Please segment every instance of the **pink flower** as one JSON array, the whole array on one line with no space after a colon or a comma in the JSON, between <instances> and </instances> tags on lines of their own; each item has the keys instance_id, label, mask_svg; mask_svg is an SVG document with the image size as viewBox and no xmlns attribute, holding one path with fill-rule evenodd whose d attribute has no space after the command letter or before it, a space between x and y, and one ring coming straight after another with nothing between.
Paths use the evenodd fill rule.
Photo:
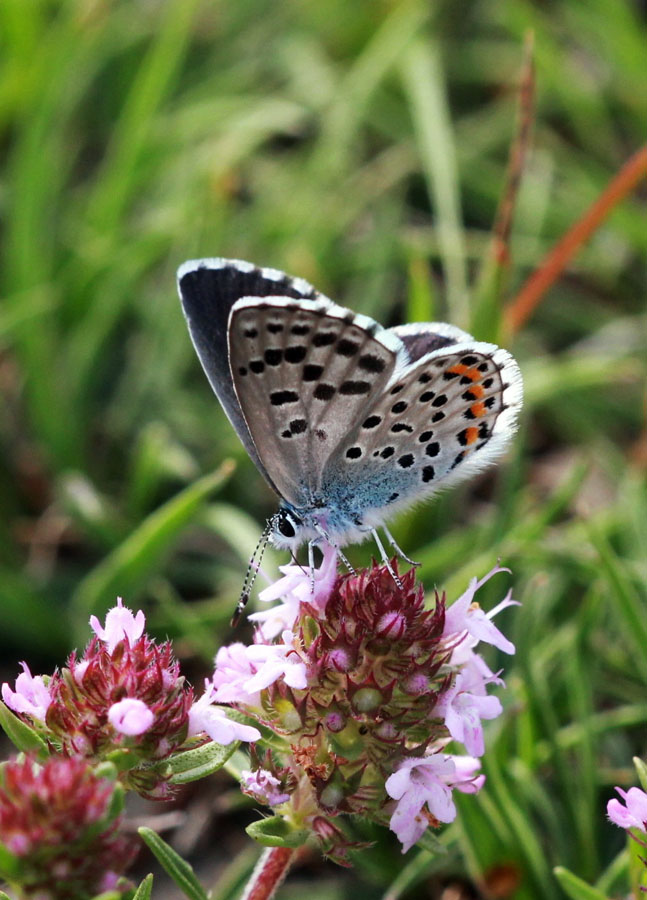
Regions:
<instances>
[{"instance_id":1,"label":"pink flower","mask_svg":"<svg viewBox=\"0 0 647 900\"><path fill-rule=\"evenodd\" d=\"M508 570L497 565L480 580L473 578L464 594L446 610L443 636L446 640L461 641L461 648L465 645L471 649L481 641L492 644L505 653L512 654L516 651L514 646L491 621L496 614L508 606L520 604L510 599L510 593L492 610L486 614L474 601L475 592L494 575Z\"/></svg>"},{"instance_id":2,"label":"pink flower","mask_svg":"<svg viewBox=\"0 0 647 900\"><path fill-rule=\"evenodd\" d=\"M131 646L143 633L145 625L145 615L140 609L135 616L131 610L122 605L122 599L118 597L116 606L107 611L105 627L102 627L96 616L91 616L90 624L97 637L108 644L107 651L111 654L119 642L127 638Z\"/></svg>"},{"instance_id":3,"label":"pink flower","mask_svg":"<svg viewBox=\"0 0 647 900\"><path fill-rule=\"evenodd\" d=\"M452 787L463 793L473 794L478 792L484 784L486 779L485 775L479 774L481 765L480 759L470 756L465 756L449 755L455 766L457 779Z\"/></svg>"},{"instance_id":4,"label":"pink flower","mask_svg":"<svg viewBox=\"0 0 647 900\"><path fill-rule=\"evenodd\" d=\"M44 683L42 676L32 676L29 668L26 663L22 661L23 672L17 676L15 684L15 692L11 689L8 683L2 683L2 697L6 705L15 712L28 715L35 720L44 722L47 710L51 702L51 696L48 688Z\"/></svg>"},{"instance_id":5,"label":"pink flower","mask_svg":"<svg viewBox=\"0 0 647 900\"><path fill-rule=\"evenodd\" d=\"M269 806L276 806L288 801L290 797L288 793L280 790L280 781L269 771L261 768L254 772L247 770L241 771L241 790L245 793L251 795L259 802Z\"/></svg>"},{"instance_id":6,"label":"pink flower","mask_svg":"<svg viewBox=\"0 0 647 900\"><path fill-rule=\"evenodd\" d=\"M194 736L204 732L215 742L224 745L228 745L234 741L258 741L262 735L256 728L235 721L227 717L225 710L213 704L214 691L212 686L207 680L205 692L199 700L194 703L189 711L189 725L188 736Z\"/></svg>"},{"instance_id":7,"label":"pink flower","mask_svg":"<svg viewBox=\"0 0 647 900\"><path fill-rule=\"evenodd\" d=\"M424 758L407 759L400 766L397 771L388 778L385 785L388 795L398 801L390 821L390 827L403 845L402 853L407 852L420 838L430 823L430 816L441 822L447 823L453 821L456 816L456 810L452 796L452 788L456 787L464 792L476 792L482 785L474 777L478 762L465 757L459 767L463 770L458 772L455 757L434 754Z\"/></svg>"},{"instance_id":8,"label":"pink flower","mask_svg":"<svg viewBox=\"0 0 647 900\"><path fill-rule=\"evenodd\" d=\"M154 714L144 702L136 698L125 698L120 701L111 705L108 711L108 719L117 732L130 736L134 736L142 734L150 728L154 721Z\"/></svg>"},{"instance_id":9,"label":"pink flower","mask_svg":"<svg viewBox=\"0 0 647 900\"><path fill-rule=\"evenodd\" d=\"M291 688L302 689L307 686L306 668L292 645L294 635L286 630L283 634L283 644L254 644L250 646L235 644L220 649L216 657L216 666L212 681L214 689L214 699L226 703L231 702L254 706L260 706L260 692L281 677Z\"/></svg>"},{"instance_id":10,"label":"pink flower","mask_svg":"<svg viewBox=\"0 0 647 900\"><path fill-rule=\"evenodd\" d=\"M286 629L292 627L299 614L301 604L306 603L315 608L320 614L320 618L325 618L323 613L337 576L337 550L326 542L322 547L323 559L320 566L312 571L297 565L288 565L280 567L285 576L259 593L259 601L269 602L282 598L282 603L268 610L250 615L249 620L261 623L261 632L264 640L269 641ZM314 577L314 592L312 581Z\"/></svg>"},{"instance_id":11,"label":"pink flower","mask_svg":"<svg viewBox=\"0 0 647 900\"><path fill-rule=\"evenodd\" d=\"M627 805L623 806L621 802L615 798L611 799L607 805L607 811L610 821L622 828L627 829L633 827L647 833L647 793L636 787L632 787L627 792L616 786L616 790Z\"/></svg>"},{"instance_id":12,"label":"pink flower","mask_svg":"<svg viewBox=\"0 0 647 900\"><path fill-rule=\"evenodd\" d=\"M433 714L442 716L452 738L463 743L470 754L480 757L484 752L484 739L481 719L493 719L502 713L502 707L498 698L486 696L483 684L478 678L470 677L471 672L467 671L460 671L452 688L442 693Z\"/></svg>"}]
</instances>

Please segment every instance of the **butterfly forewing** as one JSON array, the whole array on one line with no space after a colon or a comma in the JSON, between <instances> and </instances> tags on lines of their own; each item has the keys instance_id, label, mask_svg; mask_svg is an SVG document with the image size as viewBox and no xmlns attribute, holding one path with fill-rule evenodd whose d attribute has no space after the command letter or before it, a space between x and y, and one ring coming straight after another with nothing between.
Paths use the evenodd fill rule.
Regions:
<instances>
[{"instance_id":1,"label":"butterfly forewing","mask_svg":"<svg viewBox=\"0 0 647 900\"><path fill-rule=\"evenodd\" d=\"M306 505L321 486L321 475L330 456L345 439L349 431L382 392L395 367L399 343L376 323L341 308L312 301L293 302L288 298L273 298L263 301L250 298L239 301L232 310L229 326L229 348L232 376L242 411L263 464L282 495L296 506Z\"/></svg>"},{"instance_id":2,"label":"butterfly forewing","mask_svg":"<svg viewBox=\"0 0 647 900\"><path fill-rule=\"evenodd\" d=\"M493 345L473 342L437 350L399 371L370 409L364 421L353 430L328 465L324 478L324 489L345 495L339 485L360 484L365 497L365 507L388 512L392 504L403 505L480 469L503 450L521 401L520 374L511 356Z\"/></svg>"},{"instance_id":3,"label":"butterfly forewing","mask_svg":"<svg viewBox=\"0 0 647 900\"><path fill-rule=\"evenodd\" d=\"M257 267L245 261L212 258L186 261L180 268L177 275L178 290L192 340L204 370L229 419L250 456L266 478L271 481L252 441L234 390L228 355L228 323L232 307L243 296L262 297L276 295L297 299L316 299L320 305L333 305L303 279L293 278L278 270Z\"/></svg>"}]
</instances>

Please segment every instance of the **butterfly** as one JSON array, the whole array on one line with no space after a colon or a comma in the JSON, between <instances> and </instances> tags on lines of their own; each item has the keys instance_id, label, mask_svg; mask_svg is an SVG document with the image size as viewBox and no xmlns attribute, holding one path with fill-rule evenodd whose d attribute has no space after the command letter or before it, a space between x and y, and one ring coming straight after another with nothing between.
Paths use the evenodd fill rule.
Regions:
<instances>
[{"instance_id":1,"label":"butterfly","mask_svg":"<svg viewBox=\"0 0 647 900\"><path fill-rule=\"evenodd\" d=\"M336 304L304 280L239 260L217 258L186 261L178 270L178 288L190 335L204 370L229 419L257 468L281 499L279 511L267 523L272 544L293 551L307 540L312 568L312 546L324 539L338 548L373 535L385 565L391 567L377 528L382 528L393 548L410 563L386 527L386 520L403 509L476 472L501 455L515 431L522 400L522 378L517 364L508 351L478 340L453 325L431 322L384 328L372 319Z\"/></svg>"}]
</instances>

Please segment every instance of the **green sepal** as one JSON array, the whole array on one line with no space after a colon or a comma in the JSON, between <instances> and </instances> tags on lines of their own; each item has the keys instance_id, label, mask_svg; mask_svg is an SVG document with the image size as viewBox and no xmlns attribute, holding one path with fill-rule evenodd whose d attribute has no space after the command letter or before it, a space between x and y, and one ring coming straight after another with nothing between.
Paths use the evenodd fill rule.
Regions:
<instances>
[{"instance_id":1,"label":"green sepal","mask_svg":"<svg viewBox=\"0 0 647 900\"><path fill-rule=\"evenodd\" d=\"M140 884L132 898L132 900L150 900L152 894L153 874L148 874Z\"/></svg>"},{"instance_id":2,"label":"green sepal","mask_svg":"<svg viewBox=\"0 0 647 900\"><path fill-rule=\"evenodd\" d=\"M309 831L302 829L296 829L280 816L274 816L255 821L245 829L248 835L263 846L293 848L299 847L306 843L310 835Z\"/></svg>"},{"instance_id":3,"label":"green sepal","mask_svg":"<svg viewBox=\"0 0 647 900\"><path fill-rule=\"evenodd\" d=\"M221 769L239 746L239 742L235 741L225 746L212 741L204 745L194 749L175 754L165 761L172 773L170 780L171 784L183 784L203 778Z\"/></svg>"},{"instance_id":4,"label":"green sepal","mask_svg":"<svg viewBox=\"0 0 647 900\"><path fill-rule=\"evenodd\" d=\"M0 879L4 881L13 882L20 881L19 877L22 869L21 860L10 851L4 844L0 843Z\"/></svg>"},{"instance_id":5,"label":"green sepal","mask_svg":"<svg viewBox=\"0 0 647 900\"><path fill-rule=\"evenodd\" d=\"M448 851L446 846L442 843L430 828L427 828L421 837L416 843L416 846L434 855L446 855Z\"/></svg>"},{"instance_id":6,"label":"green sepal","mask_svg":"<svg viewBox=\"0 0 647 900\"><path fill-rule=\"evenodd\" d=\"M0 701L0 725L9 739L20 752L33 753L40 760L46 760L49 755L47 744L33 728L13 713L4 703Z\"/></svg>"},{"instance_id":7,"label":"green sepal","mask_svg":"<svg viewBox=\"0 0 647 900\"><path fill-rule=\"evenodd\" d=\"M564 891L571 900L608 900L607 895L587 883L562 866L558 866L553 869L554 874Z\"/></svg>"},{"instance_id":8,"label":"green sepal","mask_svg":"<svg viewBox=\"0 0 647 900\"><path fill-rule=\"evenodd\" d=\"M168 874L189 900L208 900L207 895L198 881L190 864L184 860L154 831L145 827L139 827L138 832L151 851Z\"/></svg>"},{"instance_id":9,"label":"green sepal","mask_svg":"<svg viewBox=\"0 0 647 900\"><path fill-rule=\"evenodd\" d=\"M115 749L106 755L106 761L112 763L118 772L123 772L131 770L141 763L141 759L131 749Z\"/></svg>"},{"instance_id":10,"label":"green sepal","mask_svg":"<svg viewBox=\"0 0 647 900\"><path fill-rule=\"evenodd\" d=\"M644 791L647 791L647 764L641 759L637 757L634 757L633 760L641 786Z\"/></svg>"}]
</instances>

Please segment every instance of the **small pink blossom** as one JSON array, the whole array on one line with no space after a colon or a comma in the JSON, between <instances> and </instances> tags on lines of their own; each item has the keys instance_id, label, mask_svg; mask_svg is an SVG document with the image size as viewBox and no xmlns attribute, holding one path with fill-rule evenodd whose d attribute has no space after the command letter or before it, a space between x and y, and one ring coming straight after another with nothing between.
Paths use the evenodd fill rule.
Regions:
<instances>
[{"instance_id":1,"label":"small pink blossom","mask_svg":"<svg viewBox=\"0 0 647 900\"><path fill-rule=\"evenodd\" d=\"M125 698L109 706L108 719L116 731L128 736L135 736L145 733L152 725L155 718L154 713L142 700L135 698Z\"/></svg>"},{"instance_id":2,"label":"small pink blossom","mask_svg":"<svg viewBox=\"0 0 647 900\"><path fill-rule=\"evenodd\" d=\"M453 821L456 816L456 809L452 796L452 788L458 777L455 763L451 757L436 754L423 758L407 759L400 766L387 780L385 785L388 795L398 801L390 820L390 829L394 831L403 846L402 853L407 852L420 838L429 824L429 814L441 822L447 823Z\"/></svg>"},{"instance_id":3,"label":"small pink blossom","mask_svg":"<svg viewBox=\"0 0 647 900\"><path fill-rule=\"evenodd\" d=\"M634 827L647 833L647 793L635 786L626 791L616 786L617 791L624 801L625 805L615 798L608 801L607 812L610 820L620 827L626 829Z\"/></svg>"},{"instance_id":4,"label":"small pink blossom","mask_svg":"<svg viewBox=\"0 0 647 900\"><path fill-rule=\"evenodd\" d=\"M96 616L91 616L90 625L99 639L107 643L108 652L112 653L119 642L127 638L131 646L143 633L145 625L145 617L143 611L139 610L135 616L130 609L123 606L122 599L118 598L116 607L111 608L106 615L105 629L100 623Z\"/></svg>"},{"instance_id":5,"label":"small pink blossom","mask_svg":"<svg viewBox=\"0 0 647 900\"><path fill-rule=\"evenodd\" d=\"M470 754L480 757L484 752L484 738L481 719L493 719L502 713L502 707L498 698L486 696L483 684L471 677L469 671L460 671L453 686L442 694L434 710L434 715L442 716L452 738L463 743Z\"/></svg>"},{"instance_id":6,"label":"small pink blossom","mask_svg":"<svg viewBox=\"0 0 647 900\"><path fill-rule=\"evenodd\" d=\"M472 756L467 756L449 755L456 769L456 780L452 786L456 789L463 793L473 794L478 792L483 786L487 776L480 774L481 760Z\"/></svg>"},{"instance_id":7,"label":"small pink blossom","mask_svg":"<svg viewBox=\"0 0 647 900\"><path fill-rule=\"evenodd\" d=\"M243 741L258 741L262 735L256 728L240 723L228 718L224 709L213 705L213 687L207 680L205 693L192 706L189 712L189 723L188 736L194 736L204 732L215 742L226 746L236 740Z\"/></svg>"},{"instance_id":8,"label":"small pink blossom","mask_svg":"<svg viewBox=\"0 0 647 900\"><path fill-rule=\"evenodd\" d=\"M280 781L270 771L263 769L259 769L254 772L247 770L241 771L241 788L243 792L249 794L254 797L257 801L269 806L277 806L288 801L290 797L288 793L280 790Z\"/></svg>"},{"instance_id":9,"label":"small pink blossom","mask_svg":"<svg viewBox=\"0 0 647 900\"><path fill-rule=\"evenodd\" d=\"M220 649L216 657L216 665L212 683L215 690L214 699L220 702L234 702L254 706L260 706L260 692L281 677L291 688L302 689L307 686L306 667L292 646L293 634L287 631L283 633L284 644L254 644L250 646L235 644Z\"/></svg>"},{"instance_id":10,"label":"small pink blossom","mask_svg":"<svg viewBox=\"0 0 647 900\"><path fill-rule=\"evenodd\" d=\"M51 702L51 696L48 688L44 683L42 676L32 676L29 668L26 662L22 662L23 672L17 676L15 684L15 692L11 689L8 683L2 683L2 697L6 705L15 712L28 715L35 720L44 722L48 708Z\"/></svg>"},{"instance_id":11,"label":"small pink blossom","mask_svg":"<svg viewBox=\"0 0 647 900\"><path fill-rule=\"evenodd\" d=\"M250 615L249 620L260 623L260 629L264 640L269 641L286 629L292 627L299 614L301 603L307 603L315 608L323 619L324 610L337 576L337 550L326 542L322 547L323 557L320 567L313 569L312 574L309 569L296 565L280 566L283 577L259 593L260 602L269 602L282 598L282 603L267 610Z\"/></svg>"},{"instance_id":12,"label":"small pink blossom","mask_svg":"<svg viewBox=\"0 0 647 900\"><path fill-rule=\"evenodd\" d=\"M481 641L492 644L505 653L512 654L516 651L514 646L490 620L498 613L510 605L520 605L510 598L510 592L490 613L485 613L473 600L478 589L497 573L510 570L497 566L479 580L473 577L467 590L446 610L443 637L447 640L461 640L461 647L464 643L471 649Z\"/></svg>"}]
</instances>

